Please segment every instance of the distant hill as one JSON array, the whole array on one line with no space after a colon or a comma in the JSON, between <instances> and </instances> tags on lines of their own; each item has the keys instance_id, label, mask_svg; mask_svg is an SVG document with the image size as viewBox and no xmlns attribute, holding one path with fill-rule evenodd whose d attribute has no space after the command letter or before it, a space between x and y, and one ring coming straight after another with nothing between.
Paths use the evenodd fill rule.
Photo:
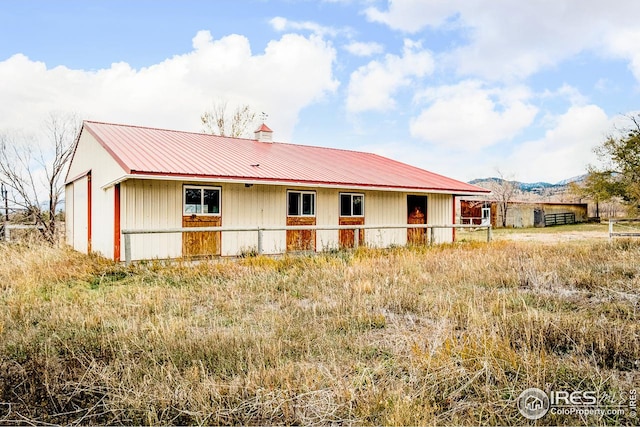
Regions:
<instances>
[{"instance_id":1,"label":"distant hill","mask_svg":"<svg viewBox=\"0 0 640 427\"><path fill-rule=\"evenodd\" d=\"M556 183L538 182L529 183L517 181L509 181L516 184L525 197L528 195L533 197L552 198L553 196L564 195L568 192L568 185L572 182L580 182L585 179L586 175L582 175L562 180ZM494 177L475 179L468 182L471 184L486 188L490 188L493 183L499 183L504 180L502 178Z\"/></svg>"}]
</instances>

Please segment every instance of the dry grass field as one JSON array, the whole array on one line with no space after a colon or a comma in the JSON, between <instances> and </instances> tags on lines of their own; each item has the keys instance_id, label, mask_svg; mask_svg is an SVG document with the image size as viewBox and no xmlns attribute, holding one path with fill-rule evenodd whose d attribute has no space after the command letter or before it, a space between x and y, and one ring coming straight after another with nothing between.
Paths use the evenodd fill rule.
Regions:
<instances>
[{"instance_id":1,"label":"dry grass field","mask_svg":"<svg viewBox=\"0 0 640 427\"><path fill-rule=\"evenodd\" d=\"M492 243L466 242L429 248L360 249L356 251L278 258L258 257L187 264L144 263L128 267L70 251L39 246L0 246L0 424L182 424L502 425L628 425L640 422L629 414L609 416L549 415L535 422L524 419L514 401L525 388L592 390L600 395L619 396L640 385L640 241L623 240L546 243L500 239Z\"/></svg>"}]
</instances>

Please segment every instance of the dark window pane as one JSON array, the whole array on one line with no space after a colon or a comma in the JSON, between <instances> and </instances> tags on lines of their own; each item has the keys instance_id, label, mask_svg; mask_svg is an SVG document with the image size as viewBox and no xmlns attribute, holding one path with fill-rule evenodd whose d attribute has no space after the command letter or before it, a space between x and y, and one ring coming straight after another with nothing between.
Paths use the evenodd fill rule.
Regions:
<instances>
[{"instance_id":1,"label":"dark window pane","mask_svg":"<svg viewBox=\"0 0 640 427\"><path fill-rule=\"evenodd\" d=\"M287 211L289 216L299 216L300 214L299 206L300 202L300 193L294 192L289 192L288 195L288 211Z\"/></svg>"},{"instance_id":2,"label":"dark window pane","mask_svg":"<svg viewBox=\"0 0 640 427\"><path fill-rule=\"evenodd\" d=\"M218 189L214 190L206 189L204 191L204 213L215 214L220 214L220 196L219 198L220 193Z\"/></svg>"},{"instance_id":3,"label":"dark window pane","mask_svg":"<svg viewBox=\"0 0 640 427\"><path fill-rule=\"evenodd\" d=\"M362 216L363 214L363 196L359 195L354 195L353 198L353 215L356 216Z\"/></svg>"},{"instance_id":4,"label":"dark window pane","mask_svg":"<svg viewBox=\"0 0 640 427\"><path fill-rule=\"evenodd\" d=\"M340 199L340 215L343 216L351 216L351 195L345 194L341 194Z\"/></svg>"},{"instance_id":5,"label":"dark window pane","mask_svg":"<svg viewBox=\"0 0 640 427\"><path fill-rule=\"evenodd\" d=\"M185 188L185 213L201 213L201 190L197 189Z\"/></svg>"},{"instance_id":6,"label":"dark window pane","mask_svg":"<svg viewBox=\"0 0 640 427\"><path fill-rule=\"evenodd\" d=\"M302 207L303 215L314 215L314 194L303 194L303 200L302 198L303 205Z\"/></svg>"}]
</instances>

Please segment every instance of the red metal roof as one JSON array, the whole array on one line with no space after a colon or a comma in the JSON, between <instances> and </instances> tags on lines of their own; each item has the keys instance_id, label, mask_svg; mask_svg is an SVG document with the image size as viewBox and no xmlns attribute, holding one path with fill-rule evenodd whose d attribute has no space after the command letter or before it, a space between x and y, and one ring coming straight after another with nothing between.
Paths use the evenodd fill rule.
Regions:
<instances>
[{"instance_id":1,"label":"red metal roof","mask_svg":"<svg viewBox=\"0 0 640 427\"><path fill-rule=\"evenodd\" d=\"M487 193L488 190L374 154L362 152L275 142L271 143L260 142L250 139L223 137L213 135L143 127L85 121L83 125L83 131L88 131L114 158L128 174L182 176L255 181L299 183L303 185L326 185L410 189L457 193Z\"/></svg>"}]
</instances>

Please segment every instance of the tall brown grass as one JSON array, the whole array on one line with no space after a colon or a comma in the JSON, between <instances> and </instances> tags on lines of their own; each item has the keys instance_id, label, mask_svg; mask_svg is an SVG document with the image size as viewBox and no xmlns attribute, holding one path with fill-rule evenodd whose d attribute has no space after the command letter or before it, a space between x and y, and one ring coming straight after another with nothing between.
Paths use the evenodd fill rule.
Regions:
<instances>
[{"instance_id":1,"label":"tall brown grass","mask_svg":"<svg viewBox=\"0 0 640 427\"><path fill-rule=\"evenodd\" d=\"M639 322L640 242L620 241L615 242L547 245L505 242L470 243L430 248L360 249L356 251L280 258L256 257L191 264L150 262L127 267L67 250L44 247L0 246L0 424L50 423L105 424L307 424L429 425L528 424L516 408L515 400L525 388L592 390L600 394L617 395L639 385L640 331ZM629 415L581 418L548 414L538 424L637 424Z\"/></svg>"}]
</instances>

